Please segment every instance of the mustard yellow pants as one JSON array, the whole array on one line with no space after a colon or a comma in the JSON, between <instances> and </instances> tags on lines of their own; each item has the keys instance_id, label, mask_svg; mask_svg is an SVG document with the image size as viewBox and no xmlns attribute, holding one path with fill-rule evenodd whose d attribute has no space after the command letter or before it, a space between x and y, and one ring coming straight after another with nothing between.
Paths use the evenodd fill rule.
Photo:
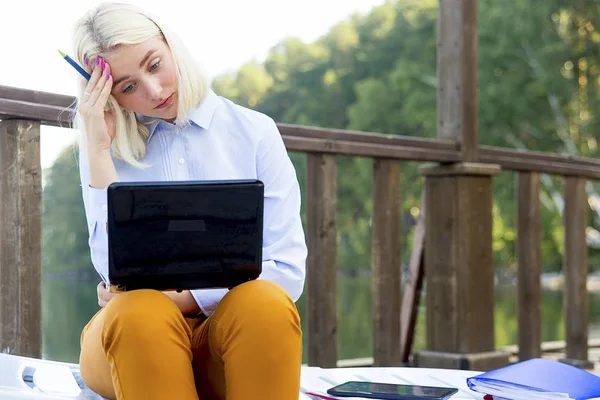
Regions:
<instances>
[{"instance_id":1,"label":"mustard yellow pants","mask_svg":"<svg viewBox=\"0 0 600 400\"><path fill-rule=\"evenodd\" d=\"M172 300L157 290L137 290L120 294L114 298L90 320L82 332L80 364L82 378L89 388L104 397L121 400L211 400L215 399L238 400L272 399L281 400L297 400L299 396L300 370L302 350L300 320L294 303L280 286L268 281L258 280L245 283L231 290L220 302L214 314L207 318L185 318Z\"/></svg>"}]
</instances>

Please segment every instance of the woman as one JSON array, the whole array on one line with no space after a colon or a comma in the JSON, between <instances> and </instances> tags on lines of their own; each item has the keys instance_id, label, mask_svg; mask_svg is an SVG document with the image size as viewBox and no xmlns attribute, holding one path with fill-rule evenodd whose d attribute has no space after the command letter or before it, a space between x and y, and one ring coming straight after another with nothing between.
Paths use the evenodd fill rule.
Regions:
<instances>
[{"instance_id":1,"label":"woman","mask_svg":"<svg viewBox=\"0 0 600 400\"><path fill-rule=\"evenodd\" d=\"M301 294L305 275L306 246L300 218L300 193L296 175L275 123L265 115L238 106L212 92L207 79L176 37L154 19L129 5L109 3L92 10L77 22L74 37L76 58L92 74L89 81L83 80L76 122L82 133L80 148L81 183L90 237L92 263L103 280L97 287L100 310L82 331L80 364L82 377L88 387L106 398L131 400L170 399L226 399L231 400L276 399L298 399L301 356L301 334L299 318L294 303ZM236 179L257 178L265 184L263 271L259 280L248 282L231 289L193 290L180 293L142 290L113 294L103 282L107 280L106 187L116 181L194 180Z\"/></svg>"}]
</instances>

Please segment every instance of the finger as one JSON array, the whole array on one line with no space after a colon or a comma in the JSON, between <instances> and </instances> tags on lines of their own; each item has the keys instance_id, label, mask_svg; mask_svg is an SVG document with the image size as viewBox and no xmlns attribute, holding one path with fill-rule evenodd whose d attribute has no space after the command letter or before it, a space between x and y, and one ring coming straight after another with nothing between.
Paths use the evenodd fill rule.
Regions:
<instances>
[{"instance_id":1,"label":"finger","mask_svg":"<svg viewBox=\"0 0 600 400\"><path fill-rule=\"evenodd\" d=\"M93 72L93 70L91 67L93 60L90 60L87 54L84 54L83 62L82 67L90 76L90 79ZM89 79L83 79L81 80L80 89L81 97L85 96L84 95L87 90L87 86L89 82Z\"/></svg>"},{"instance_id":2,"label":"finger","mask_svg":"<svg viewBox=\"0 0 600 400\"><path fill-rule=\"evenodd\" d=\"M96 56L95 60L92 67L92 60L90 60L90 68L92 71L90 79L85 87L82 97L84 101L89 101L92 95L94 90L97 86L103 73L101 66L102 66L102 62L100 57Z\"/></svg>"},{"instance_id":3,"label":"finger","mask_svg":"<svg viewBox=\"0 0 600 400\"><path fill-rule=\"evenodd\" d=\"M112 87L112 76L110 72L110 67L107 65L105 69L105 73L101 78L101 80L104 80L104 85L97 98L95 105L101 106L104 109L110 95Z\"/></svg>"},{"instance_id":4,"label":"finger","mask_svg":"<svg viewBox=\"0 0 600 400\"><path fill-rule=\"evenodd\" d=\"M91 75L93 73L93 69L92 66L95 60L95 58L90 60L88 56L86 55L84 55L84 63L83 67L85 71Z\"/></svg>"},{"instance_id":5,"label":"finger","mask_svg":"<svg viewBox=\"0 0 600 400\"><path fill-rule=\"evenodd\" d=\"M98 100L107 82L108 73L108 69L104 60L102 60L100 67L97 67L97 69L101 70L100 75L87 101L91 105L89 106L93 107L99 104ZM105 103L101 103L102 109L103 109Z\"/></svg>"}]
</instances>

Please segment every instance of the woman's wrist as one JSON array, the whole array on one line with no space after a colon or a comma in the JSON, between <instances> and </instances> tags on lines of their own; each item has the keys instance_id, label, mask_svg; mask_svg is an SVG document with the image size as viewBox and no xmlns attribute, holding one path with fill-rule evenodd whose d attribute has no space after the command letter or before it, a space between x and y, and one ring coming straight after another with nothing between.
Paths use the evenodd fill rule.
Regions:
<instances>
[{"instance_id":1,"label":"woman's wrist","mask_svg":"<svg viewBox=\"0 0 600 400\"><path fill-rule=\"evenodd\" d=\"M88 159L88 165L90 177L90 187L98 189L103 189L107 187L112 183L118 181L118 177L110 151L106 151L93 149L88 149L87 157Z\"/></svg>"},{"instance_id":2,"label":"woman's wrist","mask_svg":"<svg viewBox=\"0 0 600 400\"><path fill-rule=\"evenodd\" d=\"M164 291L163 293L172 299L177 306L179 308L183 315L195 315L200 313L200 309L194 298L189 290L186 290L181 292L171 291Z\"/></svg>"},{"instance_id":3,"label":"woman's wrist","mask_svg":"<svg viewBox=\"0 0 600 400\"><path fill-rule=\"evenodd\" d=\"M112 163L112 157L111 153L110 148L99 148L95 146L87 146L87 156L91 166L91 162L104 161L111 160Z\"/></svg>"}]
</instances>

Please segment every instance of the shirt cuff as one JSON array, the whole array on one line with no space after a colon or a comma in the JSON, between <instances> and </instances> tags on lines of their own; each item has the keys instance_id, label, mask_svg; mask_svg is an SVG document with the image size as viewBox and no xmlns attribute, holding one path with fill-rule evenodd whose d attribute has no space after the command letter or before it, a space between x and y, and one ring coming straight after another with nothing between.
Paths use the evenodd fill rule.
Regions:
<instances>
[{"instance_id":1,"label":"shirt cuff","mask_svg":"<svg viewBox=\"0 0 600 400\"><path fill-rule=\"evenodd\" d=\"M213 314L222 298L226 295L229 289L200 289L196 290L192 290L190 291L196 302L204 315L208 317Z\"/></svg>"},{"instance_id":2,"label":"shirt cuff","mask_svg":"<svg viewBox=\"0 0 600 400\"><path fill-rule=\"evenodd\" d=\"M88 192L90 208L94 220L99 222L106 223L108 218L107 205L107 188L101 189L97 189L90 186L88 189Z\"/></svg>"}]
</instances>

